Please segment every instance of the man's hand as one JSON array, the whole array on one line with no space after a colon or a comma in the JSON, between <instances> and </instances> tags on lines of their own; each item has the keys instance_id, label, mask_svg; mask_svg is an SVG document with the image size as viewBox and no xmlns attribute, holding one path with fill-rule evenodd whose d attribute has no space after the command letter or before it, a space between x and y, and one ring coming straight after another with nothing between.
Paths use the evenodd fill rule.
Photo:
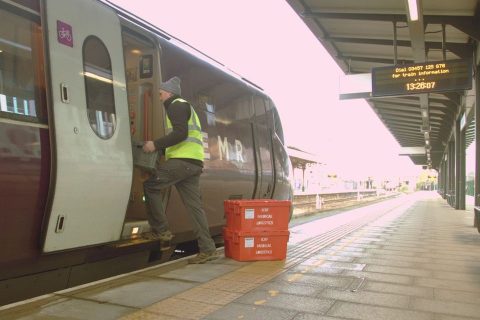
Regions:
<instances>
[{"instance_id":1,"label":"man's hand","mask_svg":"<svg viewBox=\"0 0 480 320\"><path fill-rule=\"evenodd\" d=\"M155 145L154 145L153 141L146 141L144 145L143 146L143 151L149 153L156 151Z\"/></svg>"}]
</instances>

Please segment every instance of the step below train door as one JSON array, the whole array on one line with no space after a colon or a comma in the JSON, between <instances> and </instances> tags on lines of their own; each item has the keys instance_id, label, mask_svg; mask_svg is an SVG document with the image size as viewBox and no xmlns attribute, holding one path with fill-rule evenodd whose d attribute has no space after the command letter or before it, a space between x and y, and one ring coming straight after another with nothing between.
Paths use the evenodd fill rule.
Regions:
<instances>
[{"instance_id":1,"label":"step below train door","mask_svg":"<svg viewBox=\"0 0 480 320\"><path fill-rule=\"evenodd\" d=\"M120 239L132 181L132 157L121 33L120 21L112 10L96 1L80 1L46 0L46 18L48 30L48 50L50 66L54 137L52 137L54 152L53 162L54 190L50 213L48 219L44 224L44 252L51 252L110 242Z\"/></svg>"}]
</instances>

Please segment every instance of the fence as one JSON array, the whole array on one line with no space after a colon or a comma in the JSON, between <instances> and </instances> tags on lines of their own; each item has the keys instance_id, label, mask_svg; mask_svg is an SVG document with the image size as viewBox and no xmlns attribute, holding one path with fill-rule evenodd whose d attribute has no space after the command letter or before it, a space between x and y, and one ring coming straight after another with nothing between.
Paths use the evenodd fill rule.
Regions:
<instances>
[{"instance_id":1,"label":"fence","mask_svg":"<svg viewBox=\"0 0 480 320\"><path fill-rule=\"evenodd\" d=\"M369 190L337 192L318 194L299 194L294 196L293 207L294 207L293 216L305 215L321 211L331 210L333 209L347 207L362 203L369 202L398 195L398 193L380 193L375 190Z\"/></svg>"}]
</instances>

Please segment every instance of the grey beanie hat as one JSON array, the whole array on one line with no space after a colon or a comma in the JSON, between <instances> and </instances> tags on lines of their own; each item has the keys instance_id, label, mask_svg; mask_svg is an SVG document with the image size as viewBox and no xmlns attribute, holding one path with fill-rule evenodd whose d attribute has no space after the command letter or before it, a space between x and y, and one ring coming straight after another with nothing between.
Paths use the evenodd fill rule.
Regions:
<instances>
[{"instance_id":1,"label":"grey beanie hat","mask_svg":"<svg viewBox=\"0 0 480 320\"><path fill-rule=\"evenodd\" d=\"M166 91L170 92L177 95L181 95L181 88L180 86L181 80L180 78L175 76L175 77L172 78L166 81L161 83L159 87L163 90Z\"/></svg>"}]
</instances>

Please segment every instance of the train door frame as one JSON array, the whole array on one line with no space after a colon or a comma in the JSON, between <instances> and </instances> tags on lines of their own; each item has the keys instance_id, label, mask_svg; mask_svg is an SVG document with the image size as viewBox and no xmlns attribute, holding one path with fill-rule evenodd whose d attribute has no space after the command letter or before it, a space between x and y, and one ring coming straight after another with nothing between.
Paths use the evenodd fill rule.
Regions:
<instances>
[{"instance_id":1,"label":"train door frame","mask_svg":"<svg viewBox=\"0 0 480 320\"><path fill-rule=\"evenodd\" d=\"M254 133L255 157L257 169L257 185L255 189L254 198L265 199L270 199L273 194L275 183L275 170L273 158L272 124L273 119L268 122L267 102L263 96L259 95L253 95L251 101L254 114L254 120L253 127ZM263 155L266 151L270 152L270 156ZM261 104L256 103L256 101L260 102Z\"/></svg>"},{"instance_id":2,"label":"train door frame","mask_svg":"<svg viewBox=\"0 0 480 320\"><path fill-rule=\"evenodd\" d=\"M121 30L119 18L113 10L101 3L77 1L73 3L60 0L45 0L44 5L44 20L47 27L46 40L47 56L49 61L51 109L52 139L53 170L55 174L52 189L51 209L45 220L42 249L44 253L66 250L120 240L131 186L132 174L132 160L125 82L125 75L121 43ZM108 62L103 58L98 60L110 65L110 71L85 62L85 50L89 50L90 40L95 38L96 43L103 43L104 57L108 56ZM97 96L99 102L96 104L88 89L95 89L94 81L103 86L111 85L111 89L106 90L110 95L106 98ZM108 105L105 101L113 102L113 112L101 110L101 104ZM97 44L93 52L101 46Z\"/></svg>"},{"instance_id":3,"label":"train door frame","mask_svg":"<svg viewBox=\"0 0 480 320\"><path fill-rule=\"evenodd\" d=\"M139 27L125 19L121 18L122 32L122 40L124 50L129 50L127 42L128 37L129 39L137 42L138 48L136 48L139 59L136 63L128 60L134 58L124 51L127 91L131 129L131 136L133 144L147 140L154 140L165 135L165 112L158 94L159 84L161 80L161 69L160 58L162 50L157 38L147 30ZM132 185L122 238L129 238L134 237L138 234L144 232L149 228L147 218L143 197L143 182L147 176L139 168L133 167ZM152 55L152 71L151 76L141 78L141 70L140 72L142 57ZM142 92L140 86L151 83L151 104L149 112L145 116L145 97L141 98ZM136 125L142 121L147 121L149 128L141 125L139 133L137 129ZM151 51L147 54L142 54L149 49ZM129 86L129 81L136 84ZM140 47L143 43L144 47Z\"/></svg>"}]
</instances>

